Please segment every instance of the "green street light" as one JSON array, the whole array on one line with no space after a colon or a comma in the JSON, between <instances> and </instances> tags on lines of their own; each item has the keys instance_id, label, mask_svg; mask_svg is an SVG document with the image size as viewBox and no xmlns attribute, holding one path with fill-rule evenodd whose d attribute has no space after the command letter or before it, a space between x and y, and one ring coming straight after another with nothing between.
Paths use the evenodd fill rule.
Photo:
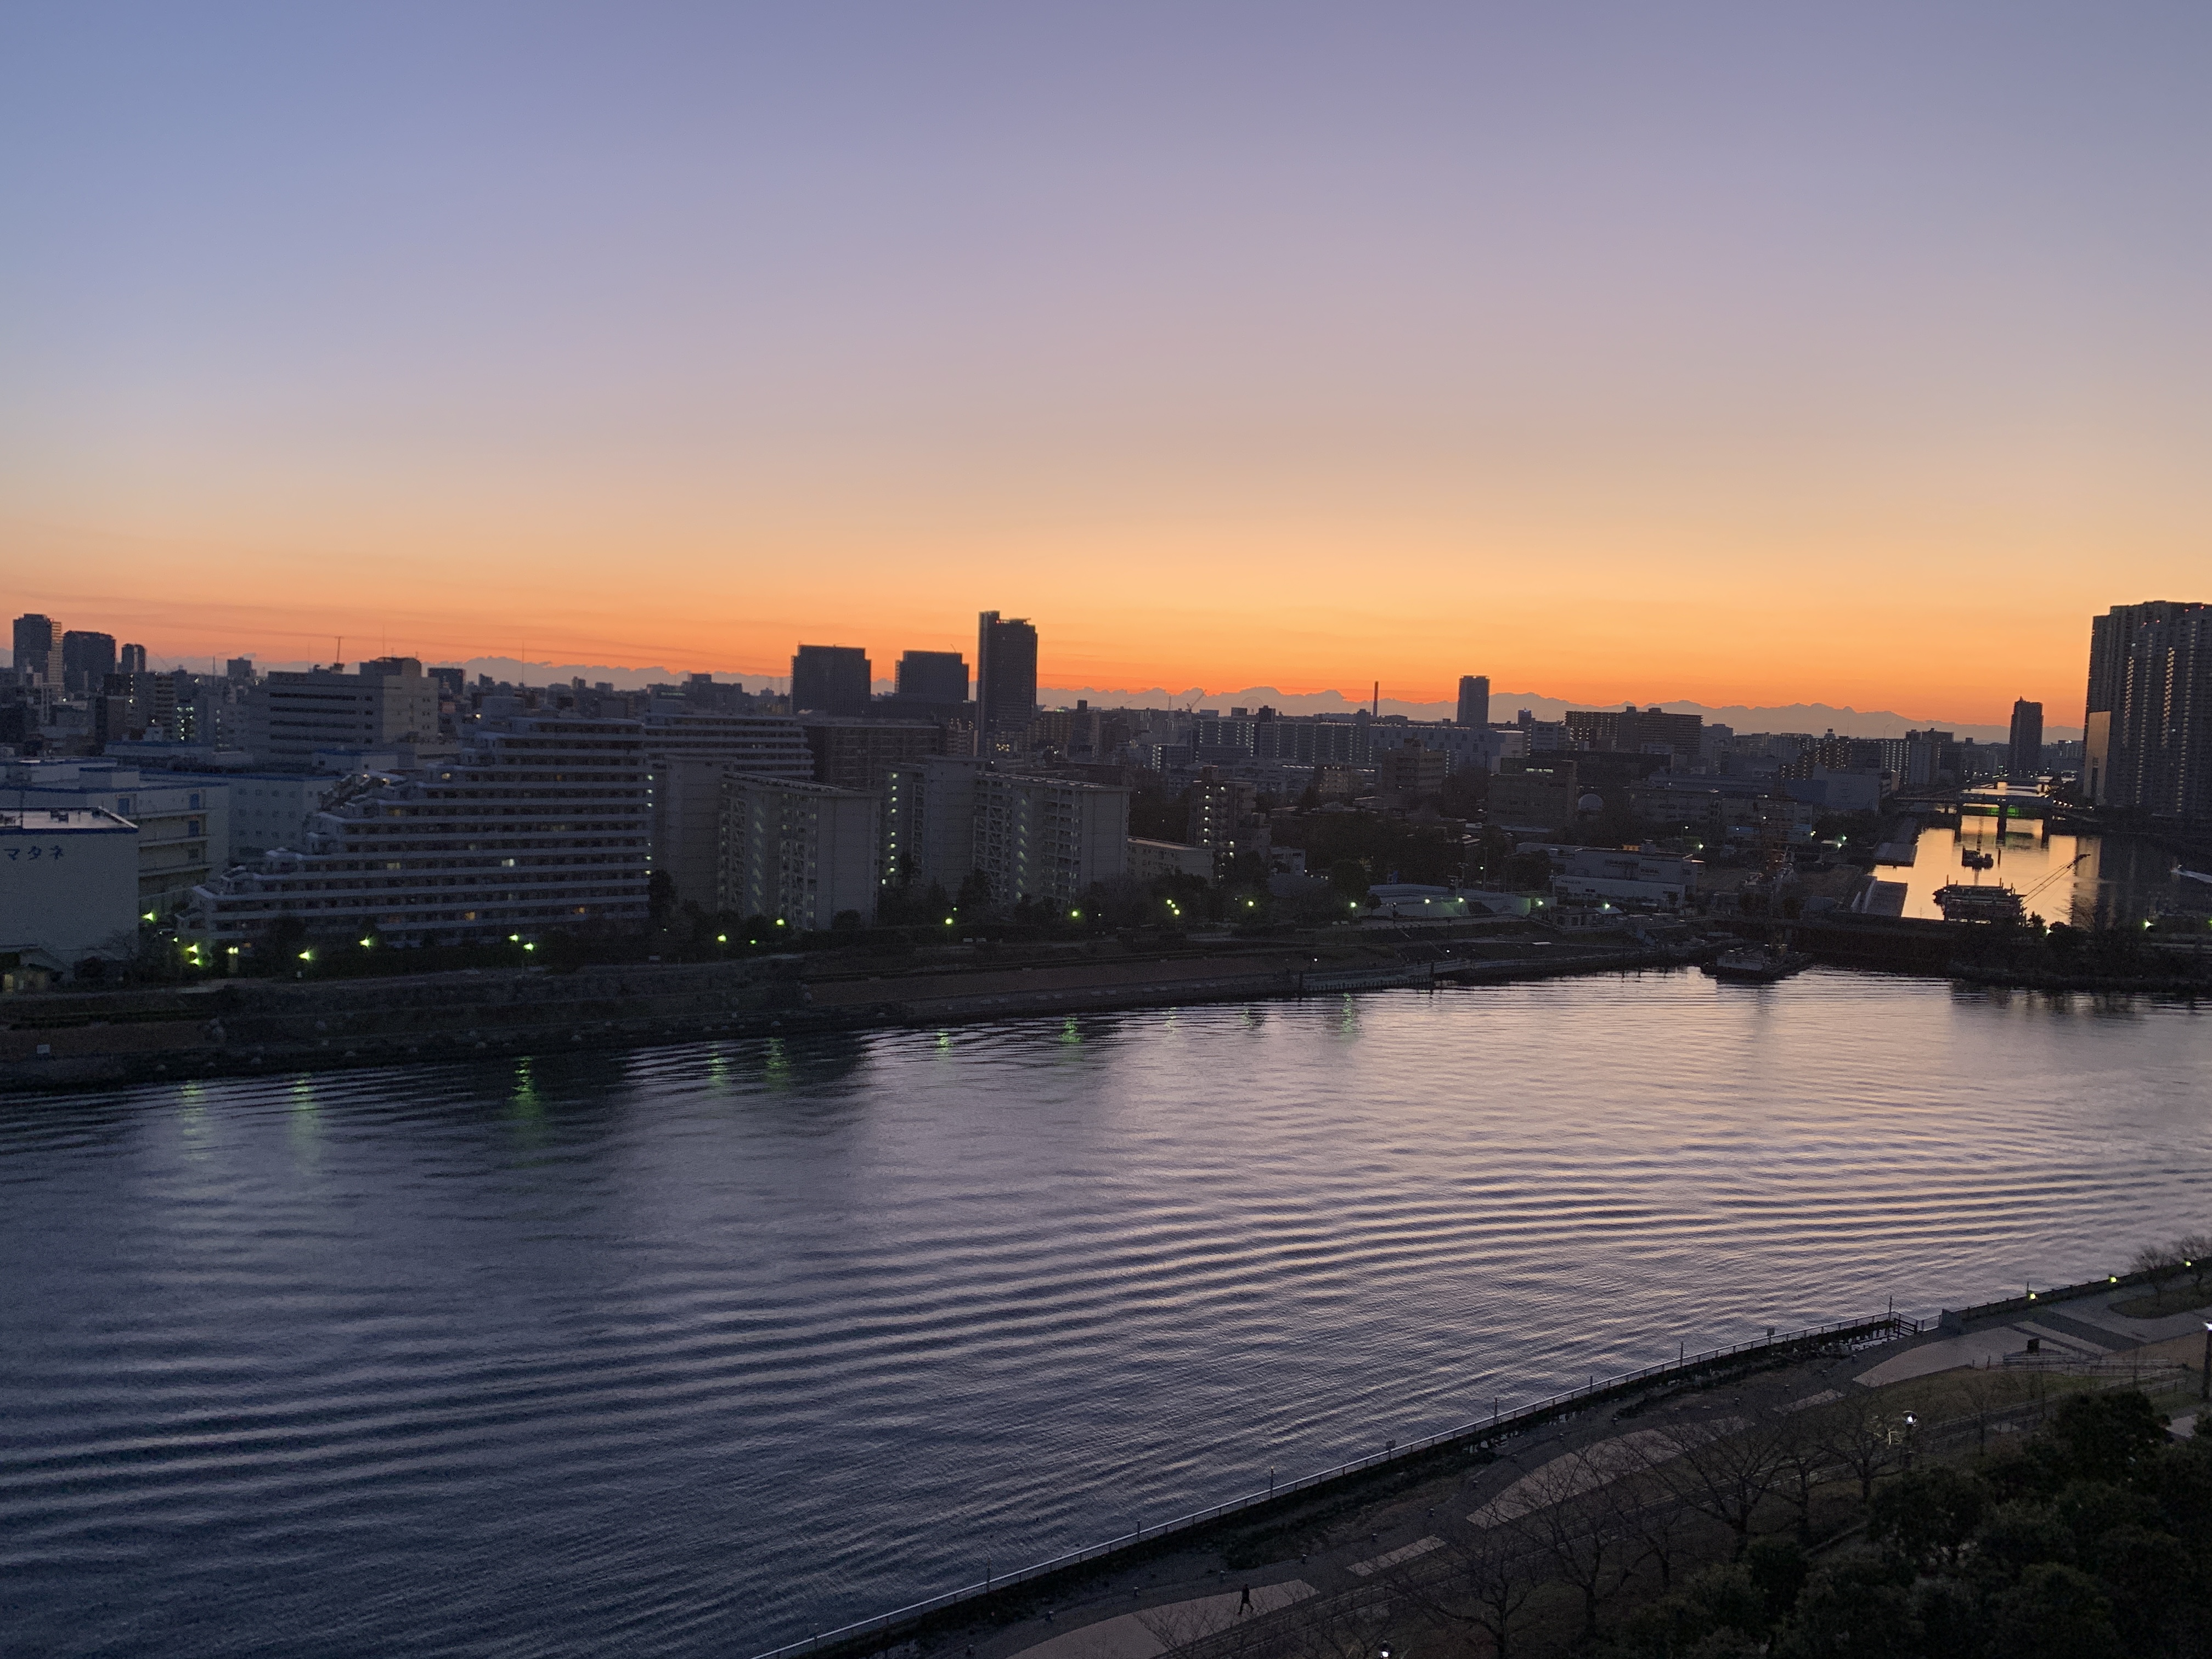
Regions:
<instances>
[{"instance_id":1,"label":"green street light","mask_svg":"<svg viewBox=\"0 0 2212 1659\"><path fill-rule=\"evenodd\" d=\"M310 962L313 959L312 951L303 951L298 953L298 959L306 962Z\"/></svg>"}]
</instances>

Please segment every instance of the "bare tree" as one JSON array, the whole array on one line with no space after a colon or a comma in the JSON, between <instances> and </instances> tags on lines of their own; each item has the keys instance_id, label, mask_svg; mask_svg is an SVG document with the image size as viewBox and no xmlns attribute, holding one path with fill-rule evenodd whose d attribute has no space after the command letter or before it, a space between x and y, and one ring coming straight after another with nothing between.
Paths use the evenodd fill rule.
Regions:
<instances>
[{"instance_id":1,"label":"bare tree","mask_svg":"<svg viewBox=\"0 0 2212 1659\"><path fill-rule=\"evenodd\" d=\"M1617 1459L1595 1459L1585 1450L1559 1456L1523 1480L1516 1494L1521 1510L1514 1523L1557 1567L1559 1577L1578 1590L1583 1602L1584 1637L1594 1638L1598 1634L1598 1612L1602 1601L1620 1586L1626 1542L1619 1515L1604 1492L1622 1472Z\"/></svg>"},{"instance_id":2,"label":"bare tree","mask_svg":"<svg viewBox=\"0 0 2212 1659\"><path fill-rule=\"evenodd\" d=\"M1542 1580L1542 1564L1530 1540L1516 1525L1504 1524L1479 1528L1455 1526L1445 1529L1439 1567L1402 1580L1409 1595L1428 1613L1446 1623L1480 1630L1489 1636L1497 1659L1511 1659L1511 1639L1528 1601Z\"/></svg>"},{"instance_id":3,"label":"bare tree","mask_svg":"<svg viewBox=\"0 0 2212 1659\"><path fill-rule=\"evenodd\" d=\"M1735 1534L1734 1555L1740 1558L1747 1545L1753 1515L1781 1477L1783 1430L1771 1416L1747 1421L1735 1419L1688 1425L1677 1434L1681 1455L1662 1467L1661 1474L1671 1492L1684 1505L1728 1527Z\"/></svg>"},{"instance_id":4,"label":"bare tree","mask_svg":"<svg viewBox=\"0 0 2212 1659\"><path fill-rule=\"evenodd\" d=\"M2163 1284L2175 1275L2181 1267L2180 1257L2171 1246L2151 1243L2138 1249L2129 1264L2130 1272L2142 1274L2149 1284L2154 1297L2161 1293Z\"/></svg>"},{"instance_id":5,"label":"bare tree","mask_svg":"<svg viewBox=\"0 0 2212 1659\"><path fill-rule=\"evenodd\" d=\"M2194 1288L2201 1297L2206 1292L2208 1277L2212 1277L2212 1232L2195 1231L2185 1236L2176 1242L2172 1250L2181 1260L2184 1269L2190 1273Z\"/></svg>"},{"instance_id":6,"label":"bare tree","mask_svg":"<svg viewBox=\"0 0 2212 1659\"><path fill-rule=\"evenodd\" d=\"M1648 1481L1620 1482L1606 1491L1614 1509L1616 1523L1638 1567L1648 1562L1656 1565L1662 1593L1671 1588L1674 1564L1692 1516L1671 1492Z\"/></svg>"},{"instance_id":7,"label":"bare tree","mask_svg":"<svg viewBox=\"0 0 2212 1659\"><path fill-rule=\"evenodd\" d=\"M1972 1368L1962 1373L1954 1384L1965 1415L1971 1417L1977 1426L1977 1452L1986 1452L1989 1427L2005 1401L1999 1375L1985 1368Z\"/></svg>"},{"instance_id":8,"label":"bare tree","mask_svg":"<svg viewBox=\"0 0 2212 1659\"><path fill-rule=\"evenodd\" d=\"M1810 1408L1790 1413L1778 1422L1775 1450L1778 1472L1777 1486L1796 1509L1797 1534L1801 1543L1809 1543L1812 1534L1811 1510L1814 1494L1833 1461L1817 1418Z\"/></svg>"},{"instance_id":9,"label":"bare tree","mask_svg":"<svg viewBox=\"0 0 2212 1659\"><path fill-rule=\"evenodd\" d=\"M1844 1399L1820 1410L1820 1432L1825 1447L1858 1479L1863 1502L1871 1502L1874 1486L1881 1474L1899 1466L1903 1454L1904 1427L1901 1415L1880 1398L1879 1393L1848 1384Z\"/></svg>"},{"instance_id":10,"label":"bare tree","mask_svg":"<svg viewBox=\"0 0 2212 1659\"><path fill-rule=\"evenodd\" d=\"M1368 1587L1363 1593L1322 1597L1297 1604L1287 1620L1281 1644L1269 1651L1287 1659L1371 1659L1391 1631L1401 1595L1394 1594L1396 1585Z\"/></svg>"}]
</instances>

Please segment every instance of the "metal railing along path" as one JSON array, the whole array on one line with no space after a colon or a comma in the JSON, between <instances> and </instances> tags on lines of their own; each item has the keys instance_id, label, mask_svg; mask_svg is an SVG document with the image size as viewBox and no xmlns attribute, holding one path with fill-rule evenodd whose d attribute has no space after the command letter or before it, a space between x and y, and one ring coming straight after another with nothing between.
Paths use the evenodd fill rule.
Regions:
<instances>
[{"instance_id":1,"label":"metal railing along path","mask_svg":"<svg viewBox=\"0 0 2212 1659\"><path fill-rule=\"evenodd\" d=\"M1515 1409L1385 1449L1254 1493L1231 1499L951 1590L912 1604L770 1650L756 1659L793 1659L868 1637L886 1638L931 1614L1175 1534L1189 1531L1345 1479L1454 1445L1474 1446L1522 1432L1600 1403L1674 1380L1692 1378L1717 1364L1834 1344L1854 1346L1918 1334L1923 1322L1893 1312L1875 1318L1832 1323L1710 1350L1561 1392Z\"/></svg>"}]
</instances>

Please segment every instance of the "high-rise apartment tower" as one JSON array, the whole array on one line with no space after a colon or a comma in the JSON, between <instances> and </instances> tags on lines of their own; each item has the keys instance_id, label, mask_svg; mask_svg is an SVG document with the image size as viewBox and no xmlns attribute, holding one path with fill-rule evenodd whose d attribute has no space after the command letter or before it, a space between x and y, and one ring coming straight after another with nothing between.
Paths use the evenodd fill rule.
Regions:
<instances>
[{"instance_id":1,"label":"high-rise apartment tower","mask_svg":"<svg viewBox=\"0 0 2212 1659\"><path fill-rule=\"evenodd\" d=\"M2040 702L2016 699L2012 715L2007 769L2008 778L2023 781L2034 779L2042 770L2043 708Z\"/></svg>"},{"instance_id":2,"label":"high-rise apartment tower","mask_svg":"<svg viewBox=\"0 0 2212 1659\"><path fill-rule=\"evenodd\" d=\"M997 611L983 611L979 617L979 646L976 679L977 725L986 735L1024 732L1036 713L1037 633L1027 619L1002 619Z\"/></svg>"},{"instance_id":3,"label":"high-rise apartment tower","mask_svg":"<svg viewBox=\"0 0 2212 1659\"><path fill-rule=\"evenodd\" d=\"M1459 682L1457 724L1465 726L1486 726L1489 721L1490 683L1486 676L1463 676Z\"/></svg>"},{"instance_id":4,"label":"high-rise apartment tower","mask_svg":"<svg viewBox=\"0 0 2212 1659\"><path fill-rule=\"evenodd\" d=\"M58 678L60 669L58 634L52 618L40 613L27 613L15 618L13 624L13 666L19 671L30 671L48 682Z\"/></svg>"},{"instance_id":5,"label":"high-rise apartment tower","mask_svg":"<svg viewBox=\"0 0 2212 1659\"><path fill-rule=\"evenodd\" d=\"M112 634L83 630L70 630L62 635L62 661L64 683L71 694L96 694L103 688L106 676L117 671L117 644Z\"/></svg>"},{"instance_id":6,"label":"high-rise apartment tower","mask_svg":"<svg viewBox=\"0 0 2212 1659\"><path fill-rule=\"evenodd\" d=\"M896 671L896 690L899 696L939 703L962 703L968 700L969 679L966 660L957 652L908 651L899 659Z\"/></svg>"},{"instance_id":7,"label":"high-rise apartment tower","mask_svg":"<svg viewBox=\"0 0 2212 1659\"><path fill-rule=\"evenodd\" d=\"M864 648L800 644L792 660L791 704L793 712L807 711L847 716L867 714L872 695L872 665Z\"/></svg>"},{"instance_id":8,"label":"high-rise apartment tower","mask_svg":"<svg viewBox=\"0 0 2212 1659\"><path fill-rule=\"evenodd\" d=\"M2093 620L2085 720L2084 786L2094 803L2191 825L2212 822L2212 606L2200 602L2154 601L2115 608Z\"/></svg>"}]
</instances>

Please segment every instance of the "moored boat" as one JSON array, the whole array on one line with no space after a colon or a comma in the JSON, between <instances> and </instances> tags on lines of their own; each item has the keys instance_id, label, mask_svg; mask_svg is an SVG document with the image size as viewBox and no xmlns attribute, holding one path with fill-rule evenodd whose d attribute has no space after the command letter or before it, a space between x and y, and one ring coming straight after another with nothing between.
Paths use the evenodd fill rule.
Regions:
<instances>
[{"instance_id":1,"label":"moored boat","mask_svg":"<svg viewBox=\"0 0 2212 1659\"><path fill-rule=\"evenodd\" d=\"M1938 890L1933 896L1946 921L2019 921L2024 915L2024 904L2021 896L2008 886L2000 884L1984 885L1952 883Z\"/></svg>"},{"instance_id":2,"label":"moored boat","mask_svg":"<svg viewBox=\"0 0 2212 1659\"><path fill-rule=\"evenodd\" d=\"M1777 945L1743 945L1727 950L1704 965L1703 972L1717 979L1743 982L1771 982L1790 976L1811 965L1810 955Z\"/></svg>"}]
</instances>

